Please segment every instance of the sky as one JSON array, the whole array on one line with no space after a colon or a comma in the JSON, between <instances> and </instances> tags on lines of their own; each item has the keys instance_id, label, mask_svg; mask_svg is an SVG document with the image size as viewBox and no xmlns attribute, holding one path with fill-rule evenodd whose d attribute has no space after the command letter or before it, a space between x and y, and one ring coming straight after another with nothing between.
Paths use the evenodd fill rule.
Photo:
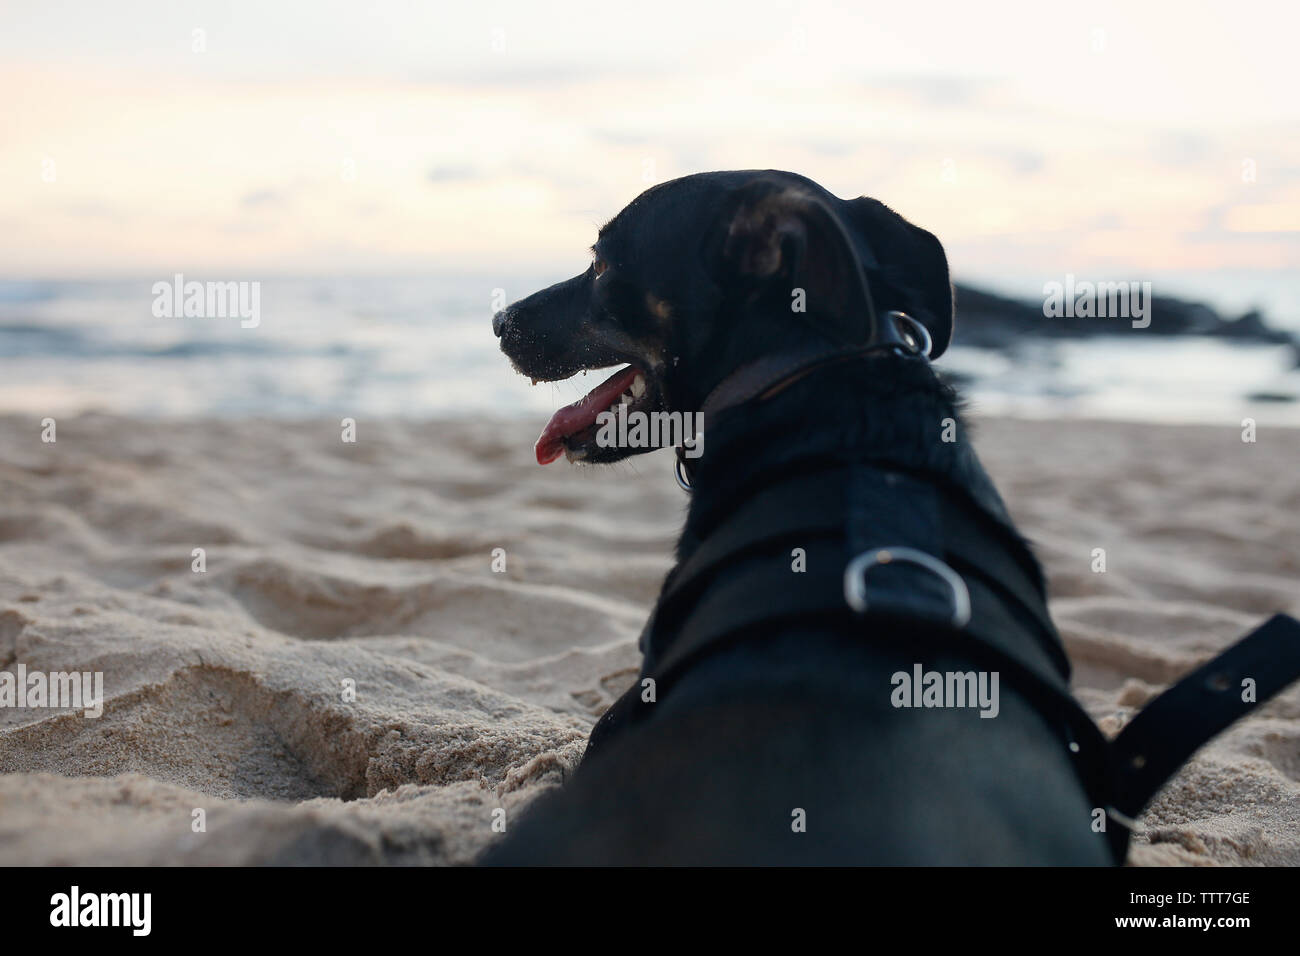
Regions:
<instances>
[{"instance_id":1,"label":"sky","mask_svg":"<svg viewBox=\"0 0 1300 956\"><path fill-rule=\"evenodd\" d=\"M0 2L0 275L15 279L172 275L222 279L325 275L525 272L569 275L584 269L596 228L652 183L707 169L778 167L806 174L840 196L872 195L941 237L958 278L1127 277L1230 270L1288 281L1300 265L1300 88L1295 48L1300 6L1293 3L985 3L956 5L798 2L612 4L509 2L85 2Z\"/></svg>"}]
</instances>

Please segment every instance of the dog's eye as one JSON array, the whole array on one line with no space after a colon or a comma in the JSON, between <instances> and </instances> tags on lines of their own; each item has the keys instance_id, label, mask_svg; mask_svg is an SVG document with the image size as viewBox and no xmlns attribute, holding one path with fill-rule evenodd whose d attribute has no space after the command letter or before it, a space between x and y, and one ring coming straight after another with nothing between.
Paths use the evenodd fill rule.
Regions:
<instances>
[{"instance_id":1,"label":"dog's eye","mask_svg":"<svg viewBox=\"0 0 1300 956\"><path fill-rule=\"evenodd\" d=\"M608 267L608 263L603 258L597 257L593 262L593 269L596 277L599 277L604 274Z\"/></svg>"}]
</instances>

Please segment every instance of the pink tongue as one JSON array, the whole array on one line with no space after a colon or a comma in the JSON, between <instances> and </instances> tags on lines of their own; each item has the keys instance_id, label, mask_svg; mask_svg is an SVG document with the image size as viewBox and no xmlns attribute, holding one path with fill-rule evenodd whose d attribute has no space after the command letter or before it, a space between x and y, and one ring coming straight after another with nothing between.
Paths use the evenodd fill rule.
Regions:
<instances>
[{"instance_id":1,"label":"pink tongue","mask_svg":"<svg viewBox=\"0 0 1300 956\"><path fill-rule=\"evenodd\" d=\"M629 386L640 370L632 366L615 373L615 374L592 390L582 399L558 410L548 422L535 445L536 458L539 464L546 465L558 459L565 451L563 439L578 433L595 424L597 416L608 409Z\"/></svg>"}]
</instances>

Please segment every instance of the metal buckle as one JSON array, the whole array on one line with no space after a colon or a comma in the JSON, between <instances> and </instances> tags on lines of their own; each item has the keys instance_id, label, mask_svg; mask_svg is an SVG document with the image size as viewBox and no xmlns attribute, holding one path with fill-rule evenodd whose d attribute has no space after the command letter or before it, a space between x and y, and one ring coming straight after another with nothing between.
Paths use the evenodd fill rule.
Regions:
<instances>
[{"instance_id":1,"label":"metal buckle","mask_svg":"<svg viewBox=\"0 0 1300 956\"><path fill-rule=\"evenodd\" d=\"M952 611L950 622L954 628L961 629L969 622L971 614L969 591L963 579L951 567L928 553L913 548L888 546L873 548L860 554L849 563L844 572L844 591L845 599L851 609L858 614L866 613L869 606L866 587L866 573L876 567L897 562L913 564L931 572L948 585L952 593Z\"/></svg>"}]
</instances>

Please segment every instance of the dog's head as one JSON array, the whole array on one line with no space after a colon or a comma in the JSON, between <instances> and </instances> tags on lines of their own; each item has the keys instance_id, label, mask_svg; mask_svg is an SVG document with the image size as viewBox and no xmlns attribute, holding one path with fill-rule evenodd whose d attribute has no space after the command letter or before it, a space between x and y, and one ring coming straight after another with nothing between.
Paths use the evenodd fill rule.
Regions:
<instances>
[{"instance_id":1,"label":"dog's head","mask_svg":"<svg viewBox=\"0 0 1300 956\"><path fill-rule=\"evenodd\" d=\"M493 317L493 327L516 370L538 381L557 381L580 371L627 364L580 401L557 412L538 441L537 459L544 464L566 453L571 461L610 462L648 449L602 446L597 440L597 415L621 403L638 412L697 412L710 391L733 370L762 356L803 345L814 337L833 345L859 344L869 335L870 301L880 316L891 309L906 312L925 325L933 340L932 357L944 351L952 336L953 300L945 255L938 240L873 199L840 200L803 176L775 171L700 173L661 184L640 195L599 231L588 270L515 303Z\"/></svg>"}]
</instances>

